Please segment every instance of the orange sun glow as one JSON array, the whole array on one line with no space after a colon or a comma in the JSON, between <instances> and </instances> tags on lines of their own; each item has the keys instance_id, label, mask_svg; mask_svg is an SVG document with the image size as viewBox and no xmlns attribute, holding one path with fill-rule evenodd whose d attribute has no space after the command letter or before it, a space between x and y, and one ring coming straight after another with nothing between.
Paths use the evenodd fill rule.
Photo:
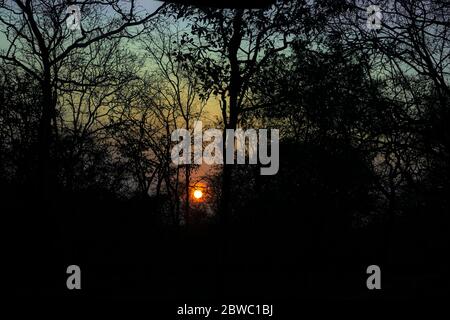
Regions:
<instances>
[{"instance_id":1,"label":"orange sun glow","mask_svg":"<svg viewBox=\"0 0 450 320\"><path fill-rule=\"evenodd\" d=\"M193 194L194 198L199 199L201 199L203 196L203 192L200 190L195 190Z\"/></svg>"}]
</instances>

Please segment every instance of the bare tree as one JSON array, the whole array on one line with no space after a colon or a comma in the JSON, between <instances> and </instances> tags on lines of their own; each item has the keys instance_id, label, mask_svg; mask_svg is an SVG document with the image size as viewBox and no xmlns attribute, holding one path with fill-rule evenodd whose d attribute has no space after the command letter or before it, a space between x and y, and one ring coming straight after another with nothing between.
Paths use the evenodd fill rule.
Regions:
<instances>
[{"instance_id":1,"label":"bare tree","mask_svg":"<svg viewBox=\"0 0 450 320\"><path fill-rule=\"evenodd\" d=\"M182 127L192 133L194 121L199 120L203 113L205 101L201 101L197 92L198 81L195 75L183 61L179 60L176 55L182 47L182 35L184 32L177 23L167 24L156 26L157 27L143 39L144 48L148 55L150 64L155 66L155 72L161 81L161 85L156 89L157 95L161 98L160 102L171 110L170 114L172 118L170 122L172 130ZM186 225L189 219L191 176L193 168L192 164L184 164L184 211ZM178 179L173 193L178 197L179 196L178 185ZM177 168L177 178L179 175L180 165Z\"/></svg>"},{"instance_id":2,"label":"bare tree","mask_svg":"<svg viewBox=\"0 0 450 320\"><path fill-rule=\"evenodd\" d=\"M57 127L59 132L57 141L58 156L61 161L65 185L68 190L72 190L76 174L83 174L84 170L80 170L87 155L86 152L95 145L110 149L111 134L117 130L121 123L111 121L113 114L128 112L126 102L135 97L137 93L130 89L140 81L139 76L141 64L137 55L129 50L119 38L115 40L98 42L79 52L68 57L64 65L60 70L60 77L57 82ZM79 183L87 184L85 180Z\"/></svg>"},{"instance_id":3,"label":"bare tree","mask_svg":"<svg viewBox=\"0 0 450 320\"><path fill-rule=\"evenodd\" d=\"M359 1L339 1L340 9L328 23L328 33L336 35L346 52L351 53L359 52L360 61L365 67L372 83L384 83L383 98L388 103L391 114L385 130L376 137L376 151L374 161L374 169L378 177L378 190L384 197L387 209L385 218L386 224L385 246L387 248L396 213L399 211L399 199L406 190L415 190L423 188L423 182L432 171L434 166L443 167L442 163L448 163L450 152L450 140L447 125L449 118L448 104L450 97L449 81L450 77L450 7L447 1L409 0L371 2ZM382 15L377 28L367 27L374 13L369 10L371 4L378 6ZM445 177L443 179L439 188L445 188Z\"/></svg>"},{"instance_id":4,"label":"bare tree","mask_svg":"<svg viewBox=\"0 0 450 320\"><path fill-rule=\"evenodd\" d=\"M0 30L5 36L9 47L0 53L0 58L5 62L20 68L40 83L42 94L42 109L38 135L39 147L39 189L45 202L49 199L50 188L54 183L54 174L50 161L50 151L56 128L57 82L61 68L69 57L76 52L84 49L100 41L136 36L166 5L161 6L153 13L146 13L139 7L136 1L80 1L74 2L80 9L82 17L79 31L72 32L66 25L66 21L72 14L67 13L68 5L67 1L30 1L13 0L1 2L0 10Z\"/></svg>"}]
</instances>

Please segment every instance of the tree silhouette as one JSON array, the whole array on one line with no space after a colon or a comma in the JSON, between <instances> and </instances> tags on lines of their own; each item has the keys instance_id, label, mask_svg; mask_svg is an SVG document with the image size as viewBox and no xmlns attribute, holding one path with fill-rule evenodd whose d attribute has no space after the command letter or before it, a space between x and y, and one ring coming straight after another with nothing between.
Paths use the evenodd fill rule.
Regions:
<instances>
[{"instance_id":1,"label":"tree silhouette","mask_svg":"<svg viewBox=\"0 0 450 320\"><path fill-rule=\"evenodd\" d=\"M299 298L392 299L446 295L449 212L450 173L449 88L449 4L445 1L415 0L381 1L376 4L382 13L379 28L370 28L369 2L356 0L264 1L257 10L235 1L206 6L204 1L168 1L150 14L136 1L77 1L13 0L0 3L0 206L9 241L7 260L16 262L7 275L14 279L19 295L67 295L60 278L67 265L80 264L87 276L86 294L90 297L144 297L149 300L197 298L264 297L267 301ZM172 134L177 128L193 132L195 120L202 120L205 128L234 129L280 129L280 165L277 175L261 176L261 164L229 165L179 165L172 163ZM380 296L367 292L362 273L374 263L383 269L383 290ZM198 201L192 194L194 186L205 192ZM31 265L37 281L26 278ZM82 16L78 30L76 22L78 7ZM225 142L223 160L228 156Z\"/></svg>"},{"instance_id":2,"label":"tree silhouette","mask_svg":"<svg viewBox=\"0 0 450 320\"><path fill-rule=\"evenodd\" d=\"M116 1L93 2L89 1L83 1L78 4L83 16L79 33L74 33L64 25L69 16L66 2L61 1L49 6L43 1L28 1L13 1L3 2L0 8L2 12L1 21L2 30L9 44L8 48L1 53L0 58L7 63L22 69L40 83L42 95L42 113L39 126L38 138L39 146L39 190L42 194L42 199L47 202L50 198L51 186L54 185L55 173L52 168L50 152L54 138L56 118L56 101L57 89L55 85L59 78L60 71L67 59L78 51L88 47L98 42L116 38L131 37L140 30L130 30L147 23L161 11L164 5L151 14L142 14L134 0L127 3ZM106 21L102 16L104 10L110 10L111 14Z\"/></svg>"}]
</instances>

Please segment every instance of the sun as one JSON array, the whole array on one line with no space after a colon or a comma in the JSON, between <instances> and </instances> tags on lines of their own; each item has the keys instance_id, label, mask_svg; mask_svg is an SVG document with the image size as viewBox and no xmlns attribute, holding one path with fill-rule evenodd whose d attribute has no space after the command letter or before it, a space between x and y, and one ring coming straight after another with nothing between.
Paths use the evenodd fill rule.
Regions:
<instances>
[{"instance_id":1,"label":"sun","mask_svg":"<svg viewBox=\"0 0 450 320\"><path fill-rule=\"evenodd\" d=\"M195 190L193 194L194 198L197 199L201 199L203 196L203 192L200 190Z\"/></svg>"}]
</instances>

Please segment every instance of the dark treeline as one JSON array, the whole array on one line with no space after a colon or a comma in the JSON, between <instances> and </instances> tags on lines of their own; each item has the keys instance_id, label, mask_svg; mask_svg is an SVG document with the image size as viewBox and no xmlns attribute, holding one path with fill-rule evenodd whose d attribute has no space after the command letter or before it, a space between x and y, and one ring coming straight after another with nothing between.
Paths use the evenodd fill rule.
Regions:
<instances>
[{"instance_id":1,"label":"dark treeline","mask_svg":"<svg viewBox=\"0 0 450 320\"><path fill-rule=\"evenodd\" d=\"M150 14L133 1L80 1L81 18L80 31L68 29L67 1L4 1L0 6L0 188L3 225L7 230L11 272L19 295L35 294L54 295L65 294L65 266L79 264L86 274L84 295L97 296L168 298L204 298L228 296L279 298L305 297L334 298L370 298L365 285L367 265L376 264L383 268L384 298L442 296L448 289L448 251L450 175L450 4L445 0L378 1L383 15L380 29L368 29L367 1L281 1L262 9L225 9L198 7L169 3ZM205 169L194 165L175 166L171 160L171 132L182 127L191 132L196 119L220 129L275 128L280 130L280 167L277 176L261 176L258 165L226 165ZM196 203L190 193L201 178L208 190L204 203ZM38 270L32 283L26 276L30 269Z\"/></svg>"}]
</instances>

